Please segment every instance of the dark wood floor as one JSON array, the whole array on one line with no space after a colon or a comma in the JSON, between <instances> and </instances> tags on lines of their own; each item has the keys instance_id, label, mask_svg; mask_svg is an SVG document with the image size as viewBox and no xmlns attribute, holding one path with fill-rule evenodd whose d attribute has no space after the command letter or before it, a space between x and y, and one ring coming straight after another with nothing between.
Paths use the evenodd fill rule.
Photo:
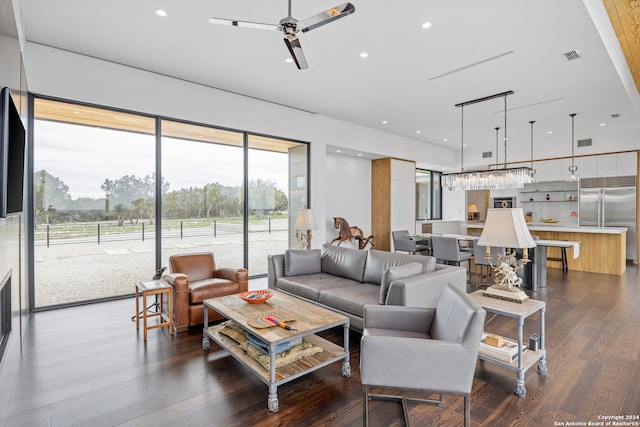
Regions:
<instances>
[{"instance_id":1,"label":"dark wood floor","mask_svg":"<svg viewBox=\"0 0 640 427\"><path fill-rule=\"evenodd\" d=\"M352 377L342 378L340 364L331 365L279 388L280 412L271 414L267 409L267 387L244 368L213 345L210 353L201 350L201 333L196 330L170 337L165 329L150 331L146 345L130 319L135 308L132 299L38 313L32 316L25 340L19 374L13 387L5 426L320 426L362 426L362 390L359 378L359 334L352 333ZM597 422L599 415L640 415L640 296L637 266L629 266L623 277L572 272L565 276L555 269L549 271L549 286L533 297L547 301L547 326L548 376L538 375L533 367L526 375L527 397L515 396L515 372L479 361L472 393L471 415L473 426L553 426L572 421ZM446 396L444 408L427 405L413 405L410 414L415 426L456 426L462 423L462 398ZM373 426L403 426L401 407L393 402L372 401L369 407ZM515 322L509 319L497 318L486 328L502 335L515 335ZM538 320L536 316L525 323L525 338L537 330ZM328 335L339 342L340 333Z\"/></svg>"}]
</instances>

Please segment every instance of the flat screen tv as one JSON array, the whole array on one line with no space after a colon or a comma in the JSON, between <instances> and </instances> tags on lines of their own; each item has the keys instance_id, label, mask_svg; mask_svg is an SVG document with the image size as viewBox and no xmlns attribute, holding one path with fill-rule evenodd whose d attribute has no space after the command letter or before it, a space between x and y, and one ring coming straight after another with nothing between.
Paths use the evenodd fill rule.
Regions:
<instances>
[{"instance_id":1,"label":"flat screen tv","mask_svg":"<svg viewBox=\"0 0 640 427\"><path fill-rule=\"evenodd\" d=\"M5 87L0 91L0 217L4 218L9 214L22 212L23 208L25 146L25 130L18 111L13 101L9 88Z\"/></svg>"}]
</instances>

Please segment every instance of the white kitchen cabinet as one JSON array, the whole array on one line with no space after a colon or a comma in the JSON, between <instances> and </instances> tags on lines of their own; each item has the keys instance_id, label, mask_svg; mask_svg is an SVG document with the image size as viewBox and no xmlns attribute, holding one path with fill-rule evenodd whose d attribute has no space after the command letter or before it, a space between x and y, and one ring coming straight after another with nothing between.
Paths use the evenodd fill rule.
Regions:
<instances>
[{"instance_id":1,"label":"white kitchen cabinet","mask_svg":"<svg viewBox=\"0 0 640 427\"><path fill-rule=\"evenodd\" d=\"M597 156L597 177L608 177L617 176L617 154L609 154Z\"/></svg>"},{"instance_id":2,"label":"white kitchen cabinet","mask_svg":"<svg viewBox=\"0 0 640 427\"><path fill-rule=\"evenodd\" d=\"M617 176L624 176L637 175L637 160L638 156L636 152L632 152L628 153L622 153L616 154L617 166Z\"/></svg>"}]
</instances>

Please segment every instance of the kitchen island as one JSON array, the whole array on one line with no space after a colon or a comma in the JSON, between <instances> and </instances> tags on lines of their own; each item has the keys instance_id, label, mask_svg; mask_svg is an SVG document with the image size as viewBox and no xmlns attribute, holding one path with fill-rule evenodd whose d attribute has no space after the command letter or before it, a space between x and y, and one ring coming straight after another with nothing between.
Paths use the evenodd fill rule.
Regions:
<instances>
[{"instance_id":1,"label":"kitchen island","mask_svg":"<svg viewBox=\"0 0 640 427\"><path fill-rule=\"evenodd\" d=\"M562 240L580 242L580 256L574 259L570 254L567 258L569 270L582 271L618 275L622 275L626 269L626 237L627 227L588 227L571 224L557 224L529 223L528 227L532 235L536 235L545 240ZM480 233L485 225L481 223L465 223L467 234L475 232ZM561 258L561 248L549 248L548 249L548 258ZM561 263L557 261L547 260L547 268L561 268Z\"/></svg>"}]
</instances>

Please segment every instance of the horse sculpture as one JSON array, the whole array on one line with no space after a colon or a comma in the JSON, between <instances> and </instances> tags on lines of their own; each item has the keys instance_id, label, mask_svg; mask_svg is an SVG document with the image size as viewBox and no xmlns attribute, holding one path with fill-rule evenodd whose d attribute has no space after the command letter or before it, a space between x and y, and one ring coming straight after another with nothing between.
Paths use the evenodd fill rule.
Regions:
<instances>
[{"instance_id":1,"label":"horse sculpture","mask_svg":"<svg viewBox=\"0 0 640 427\"><path fill-rule=\"evenodd\" d=\"M355 238L358 242L359 249L364 249L369 244L374 247L373 240L375 236L371 235L365 238L362 229L356 226L349 226L348 222L343 217L334 217L334 228L339 230L339 235L331 241L331 245L338 240L338 246L345 241L350 241Z\"/></svg>"}]
</instances>

